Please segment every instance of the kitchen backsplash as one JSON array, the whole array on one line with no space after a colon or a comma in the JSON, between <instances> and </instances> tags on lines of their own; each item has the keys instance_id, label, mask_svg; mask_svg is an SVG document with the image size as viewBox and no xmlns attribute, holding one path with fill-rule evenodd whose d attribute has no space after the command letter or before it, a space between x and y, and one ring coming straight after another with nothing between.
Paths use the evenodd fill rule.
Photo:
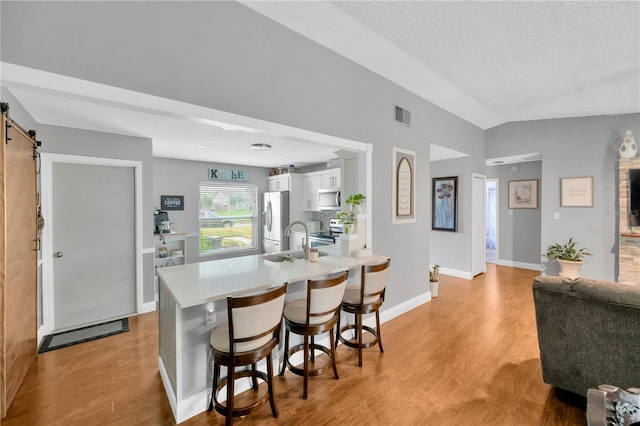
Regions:
<instances>
[{"instance_id":1,"label":"kitchen backsplash","mask_svg":"<svg viewBox=\"0 0 640 426\"><path fill-rule=\"evenodd\" d=\"M329 220L335 217L336 212L330 211L327 212L313 212L313 220L317 220L321 222L321 231L328 231L330 227Z\"/></svg>"}]
</instances>

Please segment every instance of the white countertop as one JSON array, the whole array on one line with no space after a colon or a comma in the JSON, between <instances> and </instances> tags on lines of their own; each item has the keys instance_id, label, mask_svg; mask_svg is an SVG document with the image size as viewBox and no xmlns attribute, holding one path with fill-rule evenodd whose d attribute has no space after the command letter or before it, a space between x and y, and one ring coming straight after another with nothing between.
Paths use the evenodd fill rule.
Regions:
<instances>
[{"instance_id":1,"label":"white countertop","mask_svg":"<svg viewBox=\"0 0 640 426\"><path fill-rule=\"evenodd\" d=\"M310 262L303 259L297 259L293 262L271 262L262 258L263 255L255 255L159 268L157 272L160 280L182 309L225 298L229 295L235 295L252 292L289 282L294 282L356 268L364 264L373 263L384 260L386 256L374 255L358 258L330 254L320 257L318 262ZM339 253L340 246L336 245L329 249L324 246L321 251Z\"/></svg>"}]
</instances>

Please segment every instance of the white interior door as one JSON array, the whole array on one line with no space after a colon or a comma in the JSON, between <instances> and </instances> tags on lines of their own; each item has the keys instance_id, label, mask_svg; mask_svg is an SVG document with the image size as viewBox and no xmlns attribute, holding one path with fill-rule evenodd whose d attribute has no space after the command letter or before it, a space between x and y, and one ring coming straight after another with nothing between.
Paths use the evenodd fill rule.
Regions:
<instances>
[{"instance_id":1,"label":"white interior door","mask_svg":"<svg viewBox=\"0 0 640 426\"><path fill-rule=\"evenodd\" d=\"M135 204L135 175L133 167L54 163L52 167L52 197L53 301L54 331L71 329L129 315L136 312Z\"/></svg>"},{"instance_id":2,"label":"white interior door","mask_svg":"<svg viewBox=\"0 0 640 426\"><path fill-rule=\"evenodd\" d=\"M486 271L485 248L485 176L474 174L472 176L472 221L471 226L472 230L471 253L471 269L472 277Z\"/></svg>"}]
</instances>

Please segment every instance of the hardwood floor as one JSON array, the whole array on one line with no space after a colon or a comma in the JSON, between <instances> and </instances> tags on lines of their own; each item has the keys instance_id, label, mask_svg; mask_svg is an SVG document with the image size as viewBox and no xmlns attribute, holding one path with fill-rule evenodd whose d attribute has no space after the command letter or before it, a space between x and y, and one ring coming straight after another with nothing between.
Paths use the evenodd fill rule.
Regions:
<instances>
[{"instance_id":1,"label":"hardwood floor","mask_svg":"<svg viewBox=\"0 0 640 426\"><path fill-rule=\"evenodd\" d=\"M340 380L335 380L330 373L310 379L308 401L301 398L302 378L289 373L276 378L276 399L280 416L274 420L267 404L245 418L236 419L237 424L280 425L585 425L585 399L559 391L542 382L531 288L536 272L489 264L487 273L470 281L441 275L439 296L428 303L382 325L384 355L375 347L363 351L363 368L357 367L357 351L342 345L337 350ZM2 426L44 425L174 425L173 416L160 379L157 366L158 348L157 313L130 318L130 332L38 355ZM201 414L181 424L187 426L225 424L222 416L213 412ZM390 286L404 285L392 282Z\"/></svg>"}]
</instances>

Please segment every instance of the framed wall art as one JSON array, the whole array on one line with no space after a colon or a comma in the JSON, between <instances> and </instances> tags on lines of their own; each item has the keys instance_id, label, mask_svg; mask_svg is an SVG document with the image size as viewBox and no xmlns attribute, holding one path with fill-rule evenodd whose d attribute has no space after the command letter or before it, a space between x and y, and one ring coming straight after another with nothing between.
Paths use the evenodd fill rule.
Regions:
<instances>
[{"instance_id":1,"label":"framed wall art","mask_svg":"<svg viewBox=\"0 0 640 426\"><path fill-rule=\"evenodd\" d=\"M432 230L448 231L453 232L457 232L457 207L458 185L458 176L450 177L432 178Z\"/></svg>"},{"instance_id":2,"label":"framed wall art","mask_svg":"<svg viewBox=\"0 0 640 426\"><path fill-rule=\"evenodd\" d=\"M593 207L593 177L577 177L575 178L561 178L561 207Z\"/></svg>"},{"instance_id":3,"label":"framed wall art","mask_svg":"<svg viewBox=\"0 0 640 426\"><path fill-rule=\"evenodd\" d=\"M538 208L538 179L533 179L529 180L524 180L508 181L508 209L534 209Z\"/></svg>"},{"instance_id":4,"label":"framed wall art","mask_svg":"<svg viewBox=\"0 0 640 426\"><path fill-rule=\"evenodd\" d=\"M415 223L415 181L416 159L415 152L393 147L393 174L392 197L392 223Z\"/></svg>"}]
</instances>

